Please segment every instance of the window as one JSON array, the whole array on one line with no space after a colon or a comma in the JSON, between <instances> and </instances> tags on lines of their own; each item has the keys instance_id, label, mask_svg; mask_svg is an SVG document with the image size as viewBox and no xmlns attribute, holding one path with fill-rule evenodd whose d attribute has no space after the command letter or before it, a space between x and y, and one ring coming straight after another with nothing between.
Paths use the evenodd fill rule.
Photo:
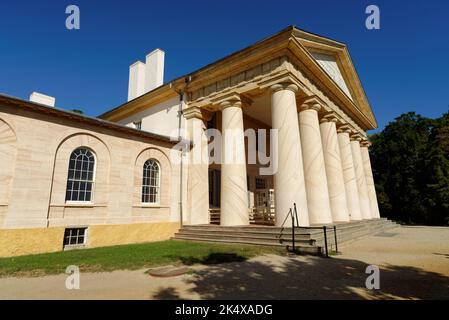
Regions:
<instances>
[{"instance_id":1,"label":"window","mask_svg":"<svg viewBox=\"0 0 449 320\"><path fill-rule=\"evenodd\" d=\"M256 185L256 190L266 189L267 188L266 181L265 179L261 178L257 178L255 179Z\"/></svg>"},{"instance_id":2,"label":"window","mask_svg":"<svg viewBox=\"0 0 449 320\"><path fill-rule=\"evenodd\" d=\"M87 228L67 228L69 229L65 229L64 240L64 247L69 246L77 246L84 245L86 242L87 232Z\"/></svg>"},{"instance_id":3,"label":"window","mask_svg":"<svg viewBox=\"0 0 449 320\"><path fill-rule=\"evenodd\" d=\"M89 149L83 148L79 148L71 153L69 164L69 168L66 192L66 201L83 202L90 202L92 198L93 187L94 183L95 157L93 153Z\"/></svg>"},{"instance_id":4,"label":"window","mask_svg":"<svg viewBox=\"0 0 449 320\"><path fill-rule=\"evenodd\" d=\"M151 160L146 161L143 167L143 172L142 195L142 203L159 203L160 183L160 167L158 162L153 159L149 159Z\"/></svg>"},{"instance_id":5,"label":"window","mask_svg":"<svg viewBox=\"0 0 449 320\"><path fill-rule=\"evenodd\" d=\"M133 122L133 124L135 128L136 129L141 130L142 125L142 121L135 121L137 122Z\"/></svg>"}]
</instances>

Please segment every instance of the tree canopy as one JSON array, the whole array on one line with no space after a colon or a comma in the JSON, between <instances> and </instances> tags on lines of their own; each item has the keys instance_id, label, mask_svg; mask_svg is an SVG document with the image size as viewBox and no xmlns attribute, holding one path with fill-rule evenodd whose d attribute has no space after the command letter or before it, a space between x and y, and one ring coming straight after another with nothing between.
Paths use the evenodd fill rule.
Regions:
<instances>
[{"instance_id":1,"label":"tree canopy","mask_svg":"<svg viewBox=\"0 0 449 320\"><path fill-rule=\"evenodd\" d=\"M436 119L425 118L413 112L409 112L400 116L386 126L382 132L373 135L369 138L373 143L370 152L380 211L383 216L402 222L410 224L443 225L449 225L449 112Z\"/></svg>"}]
</instances>

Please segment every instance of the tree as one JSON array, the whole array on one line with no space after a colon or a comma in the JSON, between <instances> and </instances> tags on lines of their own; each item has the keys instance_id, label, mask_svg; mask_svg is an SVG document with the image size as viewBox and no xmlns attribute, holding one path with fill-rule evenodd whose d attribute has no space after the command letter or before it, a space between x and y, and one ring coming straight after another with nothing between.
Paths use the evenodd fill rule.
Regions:
<instances>
[{"instance_id":1,"label":"tree","mask_svg":"<svg viewBox=\"0 0 449 320\"><path fill-rule=\"evenodd\" d=\"M449 221L449 112L436 120L425 118L413 112L409 112L400 116L386 126L382 132L375 134L370 137L373 143L371 154L380 210L383 216L406 223L417 224L448 225Z\"/></svg>"}]
</instances>

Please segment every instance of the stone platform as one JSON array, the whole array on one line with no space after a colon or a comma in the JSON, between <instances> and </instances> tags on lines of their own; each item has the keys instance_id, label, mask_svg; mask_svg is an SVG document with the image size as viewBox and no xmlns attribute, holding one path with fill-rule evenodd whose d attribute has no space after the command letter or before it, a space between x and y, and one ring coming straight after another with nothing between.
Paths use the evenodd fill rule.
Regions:
<instances>
[{"instance_id":1,"label":"stone platform","mask_svg":"<svg viewBox=\"0 0 449 320\"><path fill-rule=\"evenodd\" d=\"M202 225L188 226L186 225L177 232L172 239L176 240L199 241L204 242L227 243L272 246L292 247L292 228L281 228L273 226L265 226L257 225L228 227L213 225ZM337 223L330 225L326 225L326 233L329 253L335 250L335 246L334 225L336 228L338 246L365 236L386 232L391 229L399 227L399 225L382 217L381 219L365 220L342 223ZM315 225L310 227L303 227L295 228L295 244L300 253L315 254L321 255L325 253L325 242L324 229L322 225Z\"/></svg>"}]
</instances>

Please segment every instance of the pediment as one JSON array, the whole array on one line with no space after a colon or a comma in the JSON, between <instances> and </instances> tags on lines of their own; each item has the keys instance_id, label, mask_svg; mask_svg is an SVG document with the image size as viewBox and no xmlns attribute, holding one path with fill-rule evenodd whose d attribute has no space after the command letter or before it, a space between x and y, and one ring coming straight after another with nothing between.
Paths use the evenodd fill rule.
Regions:
<instances>
[{"instance_id":1,"label":"pediment","mask_svg":"<svg viewBox=\"0 0 449 320\"><path fill-rule=\"evenodd\" d=\"M347 48L345 44L328 38L323 37L295 28L292 34L310 54L322 70L345 94L373 124L377 124L376 120L361 83Z\"/></svg>"},{"instance_id":2,"label":"pediment","mask_svg":"<svg viewBox=\"0 0 449 320\"><path fill-rule=\"evenodd\" d=\"M351 93L348 86L338 65L337 61L337 57L331 54L324 53L318 52L310 52L315 59L324 70L336 83L351 100L353 100Z\"/></svg>"}]
</instances>

